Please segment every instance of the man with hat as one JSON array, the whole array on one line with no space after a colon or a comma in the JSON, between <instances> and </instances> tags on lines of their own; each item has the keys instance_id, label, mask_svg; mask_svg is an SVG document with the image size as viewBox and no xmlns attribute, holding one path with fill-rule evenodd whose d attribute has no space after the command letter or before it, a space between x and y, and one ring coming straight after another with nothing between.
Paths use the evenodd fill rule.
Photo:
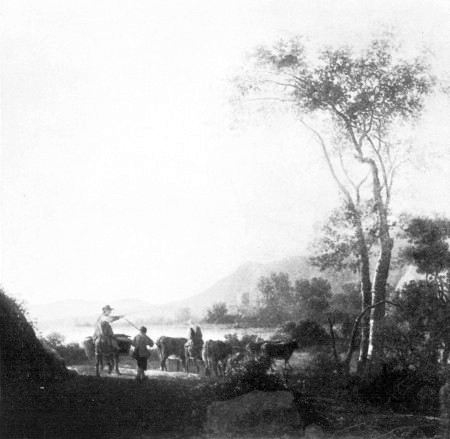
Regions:
<instances>
[{"instance_id":1,"label":"man with hat","mask_svg":"<svg viewBox=\"0 0 450 439\"><path fill-rule=\"evenodd\" d=\"M136 380L141 381L146 378L145 373L147 369L147 363L150 352L147 348L147 346L153 347L154 343L146 334L148 329L144 326L139 329L140 333L135 336L132 343L135 348L133 354L133 358L135 358L137 362L137 373Z\"/></svg>"},{"instance_id":2,"label":"man with hat","mask_svg":"<svg viewBox=\"0 0 450 439\"><path fill-rule=\"evenodd\" d=\"M114 309L107 305L102 308L102 313L97 320L94 336L93 337L94 341L97 339L102 338L107 341L109 345L118 350L120 349L117 342L114 338L114 334L111 325L111 323L124 317L123 315L117 316L112 316L110 312Z\"/></svg>"}]
</instances>

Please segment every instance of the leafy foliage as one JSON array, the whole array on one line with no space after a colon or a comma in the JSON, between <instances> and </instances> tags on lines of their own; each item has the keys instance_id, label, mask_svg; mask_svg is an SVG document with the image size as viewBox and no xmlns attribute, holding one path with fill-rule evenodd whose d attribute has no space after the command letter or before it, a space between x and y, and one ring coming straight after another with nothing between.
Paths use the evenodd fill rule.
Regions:
<instances>
[{"instance_id":1,"label":"leafy foliage","mask_svg":"<svg viewBox=\"0 0 450 439\"><path fill-rule=\"evenodd\" d=\"M78 343L74 343L64 344L65 338L63 335L57 332L53 332L44 337L40 338L40 340L43 345L51 350L54 350L64 361L66 365L78 365L87 362L87 358L84 350Z\"/></svg>"},{"instance_id":2,"label":"leafy foliage","mask_svg":"<svg viewBox=\"0 0 450 439\"><path fill-rule=\"evenodd\" d=\"M435 81L429 74L428 66L421 57L410 61L401 60L396 56L398 49L391 35L385 35L372 41L368 48L358 55L349 47L336 49L326 48L320 53L318 62L314 64L307 62L301 40L297 37L289 41L279 41L270 48L259 47L253 55L257 65L271 68L273 73L283 73L287 92L304 112L321 110L332 111L336 117L335 122L350 123L353 128L362 133L374 127L386 130L396 118L414 118L422 109L424 96L429 93Z\"/></svg>"},{"instance_id":3,"label":"leafy foliage","mask_svg":"<svg viewBox=\"0 0 450 439\"><path fill-rule=\"evenodd\" d=\"M392 311L383 328L383 333L385 344L386 359L402 369L412 369L426 371L438 370L439 349L446 347L450 349L450 306L440 300L436 285L422 281L420 282L412 282L404 287L395 300L398 305Z\"/></svg>"},{"instance_id":4,"label":"leafy foliage","mask_svg":"<svg viewBox=\"0 0 450 439\"><path fill-rule=\"evenodd\" d=\"M331 297L332 297L331 286L327 280L322 278L314 278L310 280L296 280L293 293L295 302L300 310L300 317L304 319L309 318L315 320L323 320L325 312L328 310Z\"/></svg>"},{"instance_id":5,"label":"leafy foliage","mask_svg":"<svg viewBox=\"0 0 450 439\"><path fill-rule=\"evenodd\" d=\"M207 309L205 320L207 323L216 324L223 324L232 323L235 321L236 317L232 315L228 314L228 308L225 302L219 302L214 304L213 304L212 308Z\"/></svg>"},{"instance_id":6,"label":"leafy foliage","mask_svg":"<svg viewBox=\"0 0 450 439\"><path fill-rule=\"evenodd\" d=\"M409 245L402 249L401 256L406 263L412 263L417 266L418 272L432 275L436 277L445 270L450 269L450 249L448 241L450 237L450 220L443 218L409 217L407 216L403 218L404 228L403 236L407 239Z\"/></svg>"},{"instance_id":7,"label":"leafy foliage","mask_svg":"<svg viewBox=\"0 0 450 439\"><path fill-rule=\"evenodd\" d=\"M216 385L216 392L221 399L229 399L255 390L268 391L286 390L286 385L281 374L277 372L270 371L270 359L262 357L261 359L252 359L248 358L227 368L224 384Z\"/></svg>"},{"instance_id":8,"label":"leafy foliage","mask_svg":"<svg viewBox=\"0 0 450 439\"><path fill-rule=\"evenodd\" d=\"M439 414L439 389L443 382L442 376L433 370L398 369L389 364L384 367L382 374L372 379L367 383L362 383L359 391L360 397L367 400L373 404L380 405L387 405L397 411L410 413L411 411L434 415Z\"/></svg>"},{"instance_id":9,"label":"leafy foliage","mask_svg":"<svg viewBox=\"0 0 450 439\"><path fill-rule=\"evenodd\" d=\"M320 237L315 240L314 245L314 255L310 259L312 264L319 267L321 270L330 269L341 271L349 269L356 273L360 267L360 250L358 238L355 231L357 218L355 216L355 210L345 203L342 207L333 211L330 215L327 222L322 228ZM363 206L359 206L360 216L365 234L365 239L368 249L371 249L376 243L378 236L376 227L377 223L372 203L367 203Z\"/></svg>"},{"instance_id":10,"label":"leafy foliage","mask_svg":"<svg viewBox=\"0 0 450 439\"><path fill-rule=\"evenodd\" d=\"M271 324L278 324L288 320L311 318L319 320L324 318L324 314L328 308L331 295L331 287L328 281L322 278L314 278L310 280L305 279L297 280L293 286L287 273L271 273L270 277L262 277L258 283L258 287L262 295L263 301L259 314L262 321Z\"/></svg>"},{"instance_id":11,"label":"leafy foliage","mask_svg":"<svg viewBox=\"0 0 450 439\"><path fill-rule=\"evenodd\" d=\"M277 330L273 338L278 338L280 337L288 339L296 339L298 342L301 349L313 347L328 346L330 341L330 337L324 327L312 320L305 320L297 322L289 321L282 324Z\"/></svg>"},{"instance_id":12,"label":"leafy foliage","mask_svg":"<svg viewBox=\"0 0 450 439\"><path fill-rule=\"evenodd\" d=\"M344 203L343 216L335 215L326 230L315 261L321 267L333 267L340 270L349 266L359 270L364 307L375 303L384 303L393 245L389 216L392 188L397 170L410 150L410 142L406 142L405 127L413 124L422 112L426 96L434 90L435 80L424 58L402 59L392 34L385 34L371 42L368 47L358 53L349 47L325 48L316 59L308 59L299 39L277 43L273 47L259 48L254 54L256 70L260 75L264 72L265 80L256 76L254 87L246 87L243 91L246 97L270 91L266 96L273 96L273 91L278 92L277 99L292 109L299 121L313 136L321 150ZM369 351L372 358L377 360L382 354L382 341L379 335L379 329L385 314L384 304L371 310L371 326L367 324L368 314L361 326L361 357L364 363ZM372 282L370 278L370 251L375 238L378 242L378 259ZM377 217L372 226L366 227L369 217ZM344 233L344 223L350 224L351 233Z\"/></svg>"},{"instance_id":13,"label":"leafy foliage","mask_svg":"<svg viewBox=\"0 0 450 439\"><path fill-rule=\"evenodd\" d=\"M263 341L258 335L254 334L244 334L240 339L237 333L232 333L234 334L225 334L224 337L226 342L227 342L234 347L234 346L242 348L245 348L248 343L253 342L258 342Z\"/></svg>"}]
</instances>

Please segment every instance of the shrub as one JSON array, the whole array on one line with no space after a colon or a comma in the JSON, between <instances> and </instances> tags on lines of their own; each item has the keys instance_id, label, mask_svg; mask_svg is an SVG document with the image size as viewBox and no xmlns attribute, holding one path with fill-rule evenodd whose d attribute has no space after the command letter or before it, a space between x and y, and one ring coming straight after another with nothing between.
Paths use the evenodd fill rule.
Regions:
<instances>
[{"instance_id":1,"label":"shrub","mask_svg":"<svg viewBox=\"0 0 450 439\"><path fill-rule=\"evenodd\" d=\"M224 383L215 385L216 392L221 399L228 399L236 397L254 390L269 391L286 390L286 385L281 374L277 372L270 371L270 359L262 358L258 360L246 358L241 362L230 365L226 372Z\"/></svg>"},{"instance_id":2,"label":"shrub","mask_svg":"<svg viewBox=\"0 0 450 439\"><path fill-rule=\"evenodd\" d=\"M381 374L362 386L359 394L373 404L380 405L388 405L395 410L400 411L414 411L431 414L437 414L439 407L439 390L444 382L443 378L438 374L432 371L393 368L391 365L385 365Z\"/></svg>"},{"instance_id":3,"label":"shrub","mask_svg":"<svg viewBox=\"0 0 450 439\"><path fill-rule=\"evenodd\" d=\"M239 337L236 333L231 334L231 333L224 336L225 340L233 346L239 347L241 348L245 348L248 343L251 342L256 342L263 341L258 335L252 334L244 334L240 340Z\"/></svg>"},{"instance_id":4,"label":"shrub","mask_svg":"<svg viewBox=\"0 0 450 439\"><path fill-rule=\"evenodd\" d=\"M283 336L283 338L290 338L297 339L302 348L322 346L329 344L330 337L324 328L318 323L312 320L304 320L296 323L292 321L288 321L284 323L277 329L275 337Z\"/></svg>"},{"instance_id":5,"label":"shrub","mask_svg":"<svg viewBox=\"0 0 450 439\"><path fill-rule=\"evenodd\" d=\"M64 359L66 365L82 364L88 361L84 349L77 343L70 343L66 345L64 343L65 338L63 335L56 332L54 332L44 337L40 338L41 343L47 348L56 351L56 353Z\"/></svg>"},{"instance_id":6,"label":"shrub","mask_svg":"<svg viewBox=\"0 0 450 439\"><path fill-rule=\"evenodd\" d=\"M340 389L343 384L341 381L341 377L336 370L336 365L331 355L322 353L315 355L299 375L295 387L297 391L307 395L321 395L325 394L329 396L335 391Z\"/></svg>"}]
</instances>

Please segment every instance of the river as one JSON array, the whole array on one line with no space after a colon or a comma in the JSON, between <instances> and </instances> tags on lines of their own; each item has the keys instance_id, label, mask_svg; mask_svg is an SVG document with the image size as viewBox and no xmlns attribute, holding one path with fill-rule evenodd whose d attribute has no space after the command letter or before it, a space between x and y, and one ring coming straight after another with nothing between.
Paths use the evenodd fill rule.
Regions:
<instances>
[{"instance_id":1,"label":"river","mask_svg":"<svg viewBox=\"0 0 450 439\"><path fill-rule=\"evenodd\" d=\"M38 335L46 337L51 333L55 332L64 336L64 344L77 343L82 344L86 337L94 335L94 326L78 326L70 323L60 324L55 324L47 323L45 324L37 325ZM264 339L267 339L274 334L274 330L266 328L234 328L227 325L207 325L199 324L203 334L203 339L224 340L225 334L232 334L236 333L240 338L244 335L250 335L255 334ZM147 324L147 334L154 340L163 335L173 337L183 337L188 338L189 325L177 324L170 325L158 324ZM117 322L112 324L114 333L119 334L126 334L132 337L138 333L138 330L128 323L124 324Z\"/></svg>"}]
</instances>

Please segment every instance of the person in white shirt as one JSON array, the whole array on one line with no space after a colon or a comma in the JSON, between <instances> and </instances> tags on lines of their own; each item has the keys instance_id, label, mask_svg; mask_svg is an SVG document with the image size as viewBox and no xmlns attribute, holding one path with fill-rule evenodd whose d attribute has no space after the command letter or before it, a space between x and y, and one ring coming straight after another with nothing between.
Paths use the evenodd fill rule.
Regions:
<instances>
[{"instance_id":1,"label":"person in white shirt","mask_svg":"<svg viewBox=\"0 0 450 439\"><path fill-rule=\"evenodd\" d=\"M115 340L113 331L111 325L111 323L124 317L123 315L115 316L110 315L113 308L107 305L102 308L102 313L97 320L94 336L93 337L95 342L98 339L102 338L111 346L115 349L119 350L119 347L116 340Z\"/></svg>"}]
</instances>

